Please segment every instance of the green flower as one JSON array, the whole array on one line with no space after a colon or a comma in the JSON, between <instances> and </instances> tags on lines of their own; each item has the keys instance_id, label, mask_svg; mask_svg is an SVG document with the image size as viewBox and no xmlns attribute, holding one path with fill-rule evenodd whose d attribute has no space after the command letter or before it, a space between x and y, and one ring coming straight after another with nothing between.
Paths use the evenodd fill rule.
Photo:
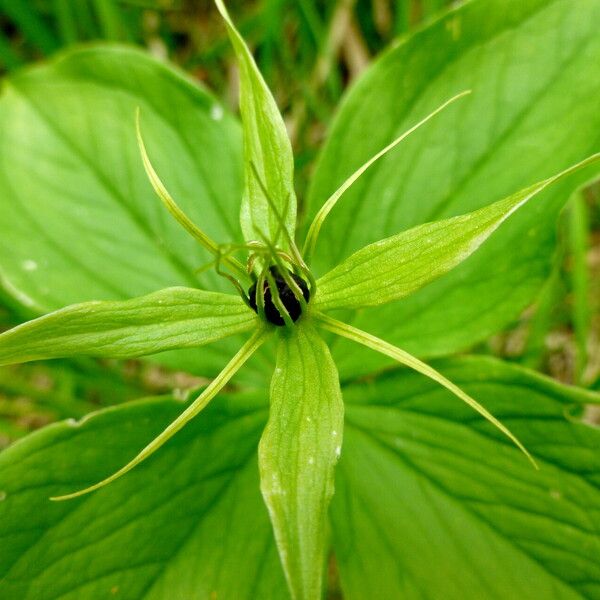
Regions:
<instances>
[{"instance_id":1,"label":"green flower","mask_svg":"<svg viewBox=\"0 0 600 600\"><path fill-rule=\"evenodd\" d=\"M254 353L269 339L276 339L277 351L272 381L270 415L259 446L261 490L270 514L279 553L293 598L319 598L327 540L327 509L333 493L334 467L342 451L344 405L338 375L328 345L331 335L344 337L394 359L442 385L500 429L536 464L518 439L473 398L428 365L403 350L331 316L330 311L380 306L407 296L455 267L478 249L509 216L552 183L599 159L598 154L564 171L473 213L425 224L361 248L317 280L311 270L313 256L318 250L319 230L347 189L375 162L448 105L466 95L466 91L452 97L364 164L326 201L314 219L300 249L297 244L297 204L294 190L292 149L280 113L246 45L232 23L222 2L217 0L239 62L241 81L240 103L244 137L245 191L240 209L244 244L220 244L213 240L180 209L155 172L142 138L143 115L138 115L138 140L144 165L156 193L176 220L214 257L213 268L232 283L237 293L226 294L186 288L169 288L137 299L121 302L89 302L68 307L18 327L0 336L0 364L83 354L121 358L152 354L170 349L201 346L242 332L252 335L217 376L188 408L126 465L102 482L53 500L64 500L87 494L116 480L147 458L189 422L216 396Z\"/></svg>"}]
</instances>

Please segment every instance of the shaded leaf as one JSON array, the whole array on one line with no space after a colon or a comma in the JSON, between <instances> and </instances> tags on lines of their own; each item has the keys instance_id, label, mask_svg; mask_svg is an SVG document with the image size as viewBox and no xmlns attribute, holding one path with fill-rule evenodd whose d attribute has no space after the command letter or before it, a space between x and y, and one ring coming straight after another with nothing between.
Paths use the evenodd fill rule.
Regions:
<instances>
[{"instance_id":1,"label":"shaded leaf","mask_svg":"<svg viewBox=\"0 0 600 600\"><path fill-rule=\"evenodd\" d=\"M576 599L600 597L600 568L596 558L600 551L599 430L576 420L584 402L599 402L598 396L558 384L531 372L487 358L468 358L435 365L448 377L486 404L524 443L540 461L540 471L533 471L507 439L467 408L457 405L449 393L419 375L399 370L375 382L344 387L347 412L344 453L337 470L336 493L332 506L334 540L344 593L348 600L368 598L487 598Z\"/></svg>"},{"instance_id":2,"label":"shaded leaf","mask_svg":"<svg viewBox=\"0 0 600 600\"><path fill-rule=\"evenodd\" d=\"M0 537L2 544L0 571L3 595L10 598L69 599L116 597L153 599L172 598L287 598L286 588L267 516L258 488L256 446L266 418L266 400L259 396L235 395L218 397L201 418L195 420L149 461L107 488L85 498L54 504L47 497L97 480L117 468L181 412L181 402L162 399L140 401L100 412L78 423L59 423L32 435L0 454Z\"/></svg>"}]
</instances>

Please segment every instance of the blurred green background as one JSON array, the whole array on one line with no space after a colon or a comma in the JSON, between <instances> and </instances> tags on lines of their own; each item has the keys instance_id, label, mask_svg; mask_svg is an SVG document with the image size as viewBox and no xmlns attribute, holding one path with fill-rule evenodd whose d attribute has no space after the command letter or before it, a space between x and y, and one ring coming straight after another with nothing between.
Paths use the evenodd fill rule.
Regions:
<instances>
[{"instance_id":1,"label":"blurred green background","mask_svg":"<svg viewBox=\"0 0 600 600\"><path fill-rule=\"evenodd\" d=\"M337 105L346 88L366 68L373 57L399 37L416 28L453 3L448 0L349 0L329 1L307 0L268 0L245 2L231 0L228 5L239 28L256 52L258 63L284 114L295 152L299 195L303 195L317 153ZM237 103L236 69L222 23L209 0L0 0L0 68L4 74L44 59L71 46L100 41L132 44L145 48L150 54L176 63L219 96L233 110ZM572 199L560 222L560 242L555 270L536 302L510 328L476 349L540 370L562 381L600 390L600 186L585 190ZM78 359L0 369L0 449L27 432L58 419L80 416L96 408L146 395L188 388L202 382L184 373L175 373L134 361L105 361ZM0 331L22 321L26 316L0 294Z\"/></svg>"}]
</instances>

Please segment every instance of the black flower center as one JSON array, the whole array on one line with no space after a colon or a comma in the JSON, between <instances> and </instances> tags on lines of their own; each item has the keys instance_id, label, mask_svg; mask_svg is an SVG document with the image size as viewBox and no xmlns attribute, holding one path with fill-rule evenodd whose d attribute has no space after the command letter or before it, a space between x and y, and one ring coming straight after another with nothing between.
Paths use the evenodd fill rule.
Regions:
<instances>
[{"instance_id":1,"label":"black flower center","mask_svg":"<svg viewBox=\"0 0 600 600\"><path fill-rule=\"evenodd\" d=\"M295 294L290 288L276 266L271 266L270 272L278 291L279 297L290 317L295 323L302 314L302 307ZM264 299L265 317L271 323L278 326L283 326L285 322L279 311L273 301L270 286L265 278L264 285ZM306 282L300 277L288 271L289 276L298 286L301 290L305 300L308 302L310 297L310 293ZM258 313L257 302L257 283L254 283L250 288L248 293L249 297L249 302L253 310Z\"/></svg>"}]
</instances>

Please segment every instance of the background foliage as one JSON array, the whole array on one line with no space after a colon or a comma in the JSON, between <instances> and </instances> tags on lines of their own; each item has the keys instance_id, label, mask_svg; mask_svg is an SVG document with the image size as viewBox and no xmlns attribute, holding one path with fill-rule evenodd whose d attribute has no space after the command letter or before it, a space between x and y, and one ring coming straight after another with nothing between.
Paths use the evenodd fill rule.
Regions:
<instances>
[{"instance_id":1,"label":"background foliage","mask_svg":"<svg viewBox=\"0 0 600 600\"><path fill-rule=\"evenodd\" d=\"M378 53L395 39L434 18L449 2L438 0L340 0L336 2L265 0L261 2L230 2L230 9L244 36L256 50L259 64L283 112L294 146L300 200L306 198L315 158L343 92ZM44 0L0 0L0 63L6 73L52 55L75 44L97 40L128 42L175 62L216 93L227 107L236 108L236 70L226 35L211 2L132 0ZM558 252L552 273L536 300L502 332L473 348L477 351L540 370L561 381L600 391L600 187L590 186L572 198L558 225ZM80 417L97 407L200 385L205 381L183 371L172 371L169 366L127 361L79 359L42 364L0 368L0 447L45 424L68 417ZM226 488L232 496L246 487L218 472L218 457L234 436L240 436L244 443L224 459L241 467L236 476L247 481L255 477L255 463L248 457L264 423L264 410L249 396L247 406L225 430L218 428L230 409L226 398L215 409L214 432L199 425L179 440L171 452L203 440L216 438L214 470L199 471L185 493L201 490L208 496ZM394 441L404 425L388 421L384 406L372 425L378 434L370 437L360 430L360 399L353 400L350 393L348 454L340 466L340 493L334 501L339 517L333 522L335 536L349 544L347 552L340 553L342 571L355 559L345 526L356 509L343 493L353 476L346 464L385 454L390 465L400 460L394 453ZM394 398L408 420L414 418L414 436L425 435L434 420L418 413L432 409L424 400L442 394L409 377L402 385L414 386L424 396L423 405L412 406L403 398ZM396 526L383 505L376 505L378 481L352 483L365 486L363 498L382 530ZM430 471L430 491L441 505L451 504L460 491L448 489L453 477ZM503 516L477 514L478 503L486 501L470 488L469 510L464 515L466 524L486 520L494 539ZM0 328L7 328L31 316L8 298L0 298ZM445 368L475 388L482 385L476 381L477 363L449 363ZM228 494L218 504L202 507L202 526L211 533L220 511L228 515ZM277 560L268 538L266 519L256 523L255 540L268 562ZM563 463L551 453L545 458L557 468L571 470L592 459L592 441L587 455ZM179 408L173 400L156 402L157 425L168 421ZM452 414L436 425L445 436L468 416ZM197 560L210 570L209 549L200 547L205 531L197 531ZM555 417L562 409L558 399L534 417L541 422ZM582 511L591 510L584 482L574 481ZM131 421L120 424L127 436L146 408L131 407ZM524 381L523 388L540 387L540 397L553 398L554 389L538 382ZM84 472L85 461L73 466L73 484L83 477L94 479L94 473ZM262 581L266 595L282 588L282 582L276 577ZM361 565L365 570L380 569L385 551ZM70 424L56 427L51 441L59 446L61 435L67 435ZM371 394L381 394L383 406L392 383L385 381ZM403 464L409 482L414 469L427 470L426 461L418 465ZM148 562L171 564L167 547L163 557L146 557ZM242 500L262 511L258 493ZM86 435L93 439L104 426L95 421ZM579 566L588 577L598 577L583 558ZM110 459L117 466L128 449L119 448ZM170 474L176 482L190 470L182 463L180 471ZM125 511L112 516L125 522L133 517ZM151 510L159 504L160 498L153 498L143 510ZM336 571L332 567L332 597L336 596ZM144 471L132 484L133 488L144 485ZM177 535L183 538L188 523L180 522ZM414 500L418 502L423 492L415 483ZM477 467L475 457L465 458L471 469ZM530 432L529 444L544 443ZM585 419L599 420L594 411L588 410ZM441 575L436 583L442 591L447 582ZM485 451L484 436L473 447ZM157 534L168 538L172 530L163 529ZM78 521L70 521L71 531L78 531ZM129 437L128 442L134 448L140 441ZM230 561L238 563L233 547ZM52 531L59 541L64 532ZM584 393L575 400L584 405ZM531 536L544 535L532 528ZM497 386L502 387L502 367ZM414 543L420 538L415 526ZM194 548L194 538L185 542ZM122 544L130 541L125 532ZM312 210L305 203L300 210ZM498 469L505 468L500 457ZM574 547L583 540L573 539Z\"/></svg>"}]
</instances>

